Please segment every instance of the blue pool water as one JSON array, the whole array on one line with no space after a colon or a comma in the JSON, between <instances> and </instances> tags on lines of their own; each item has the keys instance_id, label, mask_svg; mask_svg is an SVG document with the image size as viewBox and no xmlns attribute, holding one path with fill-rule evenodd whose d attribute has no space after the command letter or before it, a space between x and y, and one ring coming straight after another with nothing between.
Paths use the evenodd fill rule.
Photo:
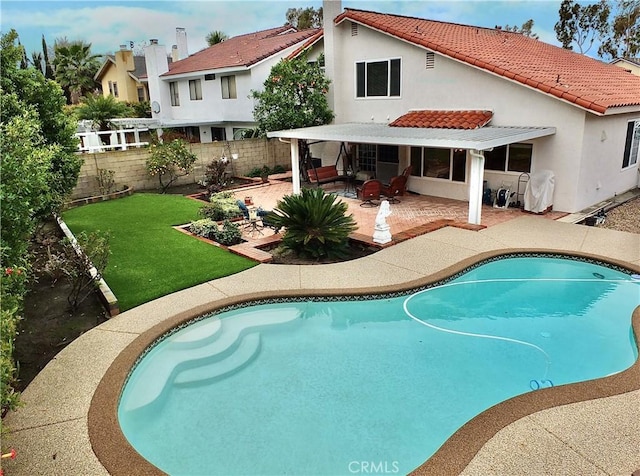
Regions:
<instances>
[{"instance_id":1,"label":"blue pool water","mask_svg":"<svg viewBox=\"0 0 640 476\"><path fill-rule=\"evenodd\" d=\"M631 313L640 303L640 282L625 273L586 262L555 258L507 258L483 264L440 286L377 300L273 303L240 308L206 318L173 333L150 350L133 371L120 399L119 418L122 430L133 447L148 460L169 474L352 474L366 467L404 475L429 458L460 426L484 410L511 397L540 388L604 377L628 368L638 357L631 329Z\"/></svg>"}]
</instances>

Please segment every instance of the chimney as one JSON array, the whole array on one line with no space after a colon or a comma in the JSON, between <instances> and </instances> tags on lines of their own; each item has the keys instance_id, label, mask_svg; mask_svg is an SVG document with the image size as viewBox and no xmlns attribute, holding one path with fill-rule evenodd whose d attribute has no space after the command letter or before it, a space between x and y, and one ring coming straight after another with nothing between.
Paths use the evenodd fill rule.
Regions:
<instances>
[{"instance_id":1,"label":"chimney","mask_svg":"<svg viewBox=\"0 0 640 476\"><path fill-rule=\"evenodd\" d=\"M179 60L178 49L177 45L172 45L171 52L172 63L173 62L175 62Z\"/></svg>"},{"instance_id":2,"label":"chimney","mask_svg":"<svg viewBox=\"0 0 640 476\"><path fill-rule=\"evenodd\" d=\"M342 7L341 0L323 0L323 20L324 44L325 66L325 75L332 81L327 96L329 108L337 115L336 106L334 99L334 90L336 83L336 73L335 68L336 60L335 56L339 50L335 45L335 30L334 19L342 13Z\"/></svg>"},{"instance_id":3,"label":"chimney","mask_svg":"<svg viewBox=\"0 0 640 476\"><path fill-rule=\"evenodd\" d=\"M169 89L168 84L160 79L160 75L169 71L168 59L164 45L159 45L157 39L152 39L147 47L144 48L144 52L150 100L152 104L157 103L159 111L152 111L153 118L157 119L161 119L168 116L170 108L166 106L170 104Z\"/></svg>"},{"instance_id":4,"label":"chimney","mask_svg":"<svg viewBox=\"0 0 640 476\"><path fill-rule=\"evenodd\" d=\"M177 27L176 30L176 40L178 55L178 59L181 60L188 57L187 36L185 28Z\"/></svg>"},{"instance_id":5,"label":"chimney","mask_svg":"<svg viewBox=\"0 0 640 476\"><path fill-rule=\"evenodd\" d=\"M126 51L127 49L127 45L123 45L125 44L119 46L119 47L121 51Z\"/></svg>"},{"instance_id":6,"label":"chimney","mask_svg":"<svg viewBox=\"0 0 640 476\"><path fill-rule=\"evenodd\" d=\"M158 45L158 39L150 39L150 45Z\"/></svg>"}]
</instances>

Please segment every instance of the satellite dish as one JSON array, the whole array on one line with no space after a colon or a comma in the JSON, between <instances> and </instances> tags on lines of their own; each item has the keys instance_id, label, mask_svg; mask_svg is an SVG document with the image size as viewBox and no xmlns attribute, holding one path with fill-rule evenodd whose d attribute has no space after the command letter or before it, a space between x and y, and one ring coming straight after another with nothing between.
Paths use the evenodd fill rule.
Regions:
<instances>
[{"instance_id":1,"label":"satellite dish","mask_svg":"<svg viewBox=\"0 0 640 476\"><path fill-rule=\"evenodd\" d=\"M159 113L161 109L160 106L160 105L157 101L153 101L151 105L152 111L154 113Z\"/></svg>"}]
</instances>

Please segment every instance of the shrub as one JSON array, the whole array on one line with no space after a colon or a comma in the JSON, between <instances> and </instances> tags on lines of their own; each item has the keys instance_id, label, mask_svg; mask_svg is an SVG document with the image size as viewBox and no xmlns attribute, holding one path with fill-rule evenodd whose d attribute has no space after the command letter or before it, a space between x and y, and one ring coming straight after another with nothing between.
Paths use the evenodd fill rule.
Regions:
<instances>
[{"instance_id":1,"label":"shrub","mask_svg":"<svg viewBox=\"0 0 640 476\"><path fill-rule=\"evenodd\" d=\"M216 233L215 241L226 246L229 246L240 243L242 240L242 234L240 230L239 226L233 223L226 219L223 223L223 228Z\"/></svg>"},{"instance_id":2,"label":"shrub","mask_svg":"<svg viewBox=\"0 0 640 476\"><path fill-rule=\"evenodd\" d=\"M226 178L227 180L226 169L229 161L217 160L214 159L207 165L205 173L204 185L209 193L215 193L220 191L227 185Z\"/></svg>"},{"instance_id":3,"label":"shrub","mask_svg":"<svg viewBox=\"0 0 640 476\"><path fill-rule=\"evenodd\" d=\"M286 231L283 237L282 246L293 251L298 256L318 259L327 258L339 258L345 255L348 244L348 236L356 227L355 221L352 215L346 216L347 204L341 201L334 195L325 195L321 188L303 189L300 195L291 195L283 197L269 217L269 222L274 226L285 227Z\"/></svg>"},{"instance_id":4,"label":"shrub","mask_svg":"<svg viewBox=\"0 0 640 476\"><path fill-rule=\"evenodd\" d=\"M192 222L189 228L190 232L197 235L217 242L226 246L230 246L242 242L242 235L239 227L235 224L227 220L224 221L221 229L216 222L210 219L203 219Z\"/></svg>"},{"instance_id":5,"label":"shrub","mask_svg":"<svg viewBox=\"0 0 640 476\"><path fill-rule=\"evenodd\" d=\"M191 223L189 227L189 231L194 234L208 239L214 239L213 237L218 230L218 226L217 222L208 218L198 220Z\"/></svg>"},{"instance_id":6,"label":"shrub","mask_svg":"<svg viewBox=\"0 0 640 476\"><path fill-rule=\"evenodd\" d=\"M79 233L76 239L77 244L72 242L67 238L62 241L65 253L63 271L71 285L71 290L67 299L73 311L95 290L96 283L102 278L102 274L107 266L110 254L109 234L97 231L87 234L83 232ZM93 276L88 273L92 264L98 272Z\"/></svg>"},{"instance_id":7,"label":"shrub","mask_svg":"<svg viewBox=\"0 0 640 476\"><path fill-rule=\"evenodd\" d=\"M153 176L158 176L161 193L165 193L168 187L181 177L189 174L193 170L193 165L197 159L196 155L188 150L186 141L177 139L169 142L159 143L153 143L150 147L150 156L147 160L146 165L149 174Z\"/></svg>"},{"instance_id":8,"label":"shrub","mask_svg":"<svg viewBox=\"0 0 640 476\"><path fill-rule=\"evenodd\" d=\"M13 388L16 377L16 368L13 358L14 342L17 330L17 324L21 318L20 313L23 307L23 299L26 292L26 273L24 268L14 268L8 267L3 269L0 278L0 302L1 306L0 313L0 405L3 412L9 409L16 409L19 403L19 394Z\"/></svg>"},{"instance_id":9,"label":"shrub","mask_svg":"<svg viewBox=\"0 0 640 476\"><path fill-rule=\"evenodd\" d=\"M98 173L96 177L96 181L98 182L98 186L101 194L104 195L110 194L115 185L114 175L115 177L115 171L106 169L98 169Z\"/></svg>"},{"instance_id":10,"label":"shrub","mask_svg":"<svg viewBox=\"0 0 640 476\"><path fill-rule=\"evenodd\" d=\"M231 192L219 192L211 195L209 204L202 206L198 213L203 217L216 221L221 221L227 219L239 218L242 214L237 204L237 200Z\"/></svg>"}]
</instances>

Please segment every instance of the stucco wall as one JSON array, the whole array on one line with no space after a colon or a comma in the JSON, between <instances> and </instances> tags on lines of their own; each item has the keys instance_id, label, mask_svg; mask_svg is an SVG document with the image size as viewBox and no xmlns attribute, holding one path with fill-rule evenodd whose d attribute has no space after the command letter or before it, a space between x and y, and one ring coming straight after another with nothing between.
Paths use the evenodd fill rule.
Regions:
<instances>
[{"instance_id":1,"label":"stucco wall","mask_svg":"<svg viewBox=\"0 0 640 476\"><path fill-rule=\"evenodd\" d=\"M336 78L336 122L389 122L413 109L486 109L494 112L492 125L509 126L555 126L558 132L550 137L529 141L533 144L532 173L544 169L551 169L556 177L554 199L554 210L573 212L600 201L606 190L596 193L587 192L588 186L577 177L585 175L585 180L598 175L596 164L603 163L597 158L605 153L602 147L593 148L592 141L585 137L592 135L588 125L601 129L611 118L598 117L575 106L549 96L539 91L435 53L435 68L426 69L426 50L397 40L359 25L357 36L352 36L350 22L345 22L337 27ZM355 62L360 61L382 60L400 57L402 61L401 96L390 98L355 98ZM408 188L416 192L466 200L468 196L468 184L459 184L431 178L411 177ZM626 188L632 180L619 174L622 152L607 173L608 191ZM503 184L510 184L515 188L520 174L485 171L485 178L494 189ZM624 147L624 126L610 126L620 133L612 133L606 147ZM407 150L400 151L400 168L407 164Z\"/></svg>"},{"instance_id":2,"label":"stucco wall","mask_svg":"<svg viewBox=\"0 0 640 476\"><path fill-rule=\"evenodd\" d=\"M158 188L158 178L149 176L145 166L149 153L147 148L125 150L99 153L83 154L84 162L82 166L77 186L74 190L71 198L81 198L100 194L96 178L98 169L114 170L116 187L120 189L126 185L138 190ZM286 169L290 169L290 145L276 140L254 139L230 142L231 152L238 153L239 158L233 162L233 174L238 176L247 174L251 169L265 165L272 167L276 165L282 165ZM228 150L223 142L195 143L189 145L190 149L198 158L192 173L187 176L180 178L177 184L184 184L195 183L203 179L206 166L211 160L220 158L223 154L228 156ZM232 172L231 165L228 170Z\"/></svg>"},{"instance_id":3,"label":"stucco wall","mask_svg":"<svg viewBox=\"0 0 640 476\"><path fill-rule=\"evenodd\" d=\"M622 193L638 186L639 182L639 163L623 169L622 166L627 128L630 120L640 121L640 114L631 114L603 117L588 115L586 119L583 150L590 152L584 155L583 163L578 180L578 205L583 208L595 202L601 201Z\"/></svg>"}]
</instances>

